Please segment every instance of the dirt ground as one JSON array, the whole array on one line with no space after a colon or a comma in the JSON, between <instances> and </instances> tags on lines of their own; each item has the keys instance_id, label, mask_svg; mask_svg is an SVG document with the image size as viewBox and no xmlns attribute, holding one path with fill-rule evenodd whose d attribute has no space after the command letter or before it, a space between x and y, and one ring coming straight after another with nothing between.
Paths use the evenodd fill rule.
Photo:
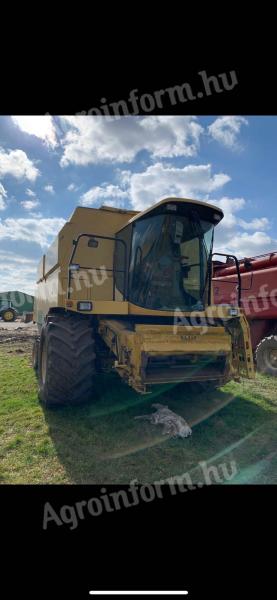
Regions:
<instances>
[{"instance_id":1,"label":"dirt ground","mask_svg":"<svg viewBox=\"0 0 277 600\"><path fill-rule=\"evenodd\" d=\"M0 320L0 346L6 353L24 354L28 354L31 352L34 338L38 335L37 329L37 325L32 322L30 323L25 323L18 319L16 321L9 323Z\"/></svg>"}]
</instances>

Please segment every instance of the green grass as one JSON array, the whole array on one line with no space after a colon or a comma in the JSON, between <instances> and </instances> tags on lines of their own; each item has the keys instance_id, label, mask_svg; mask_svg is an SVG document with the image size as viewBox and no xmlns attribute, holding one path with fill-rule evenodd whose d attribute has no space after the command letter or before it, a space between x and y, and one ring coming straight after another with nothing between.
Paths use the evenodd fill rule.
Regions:
<instances>
[{"instance_id":1,"label":"green grass","mask_svg":"<svg viewBox=\"0 0 277 600\"><path fill-rule=\"evenodd\" d=\"M140 482L152 482L189 472L196 483L200 475L199 461L205 461L212 465L236 461L238 472L231 483L277 483L276 436L277 414L276 379L258 375L256 380L229 384L219 391L196 395L177 386L157 391L158 400L184 416L193 427L192 437L185 439L171 439L161 434L161 429L146 422L134 420L134 416L150 412L153 396L139 396L120 381L116 375L97 378L95 397L89 405L76 408L66 408L53 411L44 410L37 400L37 383L28 357L10 352L0 354L0 483L128 483L135 478Z\"/></svg>"}]
</instances>

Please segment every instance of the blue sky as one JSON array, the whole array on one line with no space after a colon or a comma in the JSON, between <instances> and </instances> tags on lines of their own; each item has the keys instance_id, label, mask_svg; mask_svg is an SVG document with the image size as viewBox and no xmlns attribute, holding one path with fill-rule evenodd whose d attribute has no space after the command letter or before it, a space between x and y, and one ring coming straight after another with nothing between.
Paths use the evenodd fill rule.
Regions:
<instances>
[{"instance_id":1,"label":"blue sky","mask_svg":"<svg viewBox=\"0 0 277 600\"><path fill-rule=\"evenodd\" d=\"M216 230L215 243L217 251L235 252L239 257L277 250L277 176L276 159L277 117L233 116L192 117L188 116L152 116L112 118L93 116L48 117L0 117L0 291L19 289L30 293L34 293L37 263L56 234L77 205L97 207L104 204L141 210L169 195L173 195L209 201L224 208L225 218Z\"/></svg>"}]
</instances>

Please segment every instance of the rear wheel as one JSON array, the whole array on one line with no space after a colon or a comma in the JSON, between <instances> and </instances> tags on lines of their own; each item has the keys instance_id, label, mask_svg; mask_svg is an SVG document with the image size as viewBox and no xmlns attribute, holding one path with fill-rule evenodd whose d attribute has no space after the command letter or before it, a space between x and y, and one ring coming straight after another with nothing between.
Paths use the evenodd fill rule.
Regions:
<instances>
[{"instance_id":1,"label":"rear wheel","mask_svg":"<svg viewBox=\"0 0 277 600\"><path fill-rule=\"evenodd\" d=\"M256 350L256 354L257 370L261 372L269 374L277 377L277 335L273 335L263 339L258 345Z\"/></svg>"},{"instance_id":2,"label":"rear wheel","mask_svg":"<svg viewBox=\"0 0 277 600\"><path fill-rule=\"evenodd\" d=\"M13 309L9 308L4 311L3 312L1 316L5 322L11 322L15 320L16 316L15 312Z\"/></svg>"},{"instance_id":3,"label":"rear wheel","mask_svg":"<svg viewBox=\"0 0 277 600\"><path fill-rule=\"evenodd\" d=\"M75 405L91 400L93 391L93 376L95 369L95 348L92 324L90 320L79 315L68 314L66 315L54 315L48 318L47 324L42 328L38 355L39 385L39 396L42 403L49 408L53 406L71 404Z\"/></svg>"}]
</instances>

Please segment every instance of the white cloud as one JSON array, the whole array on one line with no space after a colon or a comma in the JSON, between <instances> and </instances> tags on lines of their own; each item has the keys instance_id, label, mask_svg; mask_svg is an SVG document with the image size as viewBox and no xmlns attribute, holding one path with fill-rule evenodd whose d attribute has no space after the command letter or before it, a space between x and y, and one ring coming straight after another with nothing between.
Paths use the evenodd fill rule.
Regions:
<instances>
[{"instance_id":1,"label":"white cloud","mask_svg":"<svg viewBox=\"0 0 277 600\"><path fill-rule=\"evenodd\" d=\"M223 252L232 252L242 254L244 249L248 248L247 254L251 253L259 244L262 252L266 252L270 250L270 243L272 248L277 245L274 239L261 231L269 228L269 220L265 217L257 218L247 221L239 217L237 213L246 208L248 202L243 198L237 198L223 197L219 199L208 199L207 201L220 207L224 213L224 218L216 228L216 233L215 238L217 246ZM255 232L252 234L246 234L243 230Z\"/></svg>"},{"instance_id":2,"label":"white cloud","mask_svg":"<svg viewBox=\"0 0 277 600\"><path fill-rule=\"evenodd\" d=\"M140 151L145 150L154 158L161 157L194 156L198 151L200 135L205 131L196 118L192 116L165 116L125 117L117 118L94 116L74 116L70 117L62 117L64 123L68 128L62 143L64 151L61 161L62 167L70 164L85 165L107 161L120 162L132 162Z\"/></svg>"},{"instance_id":3,"label":"white cloud","mask_svg":"<svg viewBox=\"0 0 277 600\"><path fill-rule=\"evenodd\" d=\"M36 265L37 263L37 259L30 258L20 255L22 254L17 254L12 251L6 250L0 250L0 261L2 266L5 261L8 262L20 264Z\"/></svg>"},{"instance_id":4,"label":"white cloud","mask_svg":"<svg viewBox=\"0 0 277 600\"><path fill-rule=\"evenodd\" d=\"M68 185L67 190L70 191L77 191L79 189L77 185L73 183L72 183Z\"/></svg>"},{"instance_id":5,"label":"white cloud","mask_svg":"<svg viewBox=\"0 0 277 600\"><path fill-rule=\"evenodd\" d=\"M268 234L261 230L269 227L268 219L264 217L253 219L248 222L238 217L237 213L245 208L247 204L244 198L235 198L223 197L218 200L206 200L222 208L225 217L215 229L215 251L226 253L230 252L236 255L240 258L246 256L251 256L276 250L277 248L277 241ZM244 230L253 230L253 233L248 233Z\"/></svg>"},{"instance_id":6,"label":"white cloud","mask_svg":"<svg viewBox=\"0 0 277 600\"><path fill-rule=\"evenodd\" d=\"M36 195L34 191L33 191L29 188L27 188L26 191L26 195L28 195L30 197L35 197L35 195Z\"/></svg>"},{"instance_id":7,"label":"white cloud","mask_svg":"<svg viewBox=\"0 0 277 600\"><path fill-rule=\"evenodd\" d=\"M148 167L144 172L138 173L123 172L123 181L126 186L129 177L129 186L130 196L133 208L137 210L144 210L149 206L168 196L193 197L199 199L204 195L221 188L230 180L229 176L223 173L212 174L211 165L188 165L182 168L166 165L161 163L157 163Z\"/></svg>"},{"instance_id":8,"label":"white cloud","mask_svg":"<svg viewBox=\"0 0 277 600\"><path fill-rule=\"evenodd\" d=\"M249 222L244 221L243 219L239 219L239 224L243 229L248 230L257 230L259 231L267 229L270 227L269 220L265 217L261 217L263 218L255 218Z\"/></svg>"},{"instance_id":9,"label":"white cloud","mask_svg":"<svg viewBox=\"0 0 277 600\"><path fill-rule=\"evenodd\" d=\"M0 220L0 238L5 239L9 239L15 241L20 240L38 243L41 247L45 247L50 244L54 237L65 224L65 220L61 218L43 218L39 219L33 218L8 218L4 220Z\"/></svg>"},{"instance_id":10,"label":"white cloud","mask_svg":"<svg viewBox=\"0 0 277 600\"><path fill-rule=\"evenodd\" d=\"M11 117L14 123L19 127L21 131L30 135L33 135L42 140L48 147L53 148L57 147L57 140L55 128L52 117L49 115L45 115L41 116L13 116Z\"/></svg>"},{"instance_id":11,"label":"white cloud","mask_svg":"<svg viewBox=\"0 0 277 600\"><path fill-rule=\"evenodd\" d=\"M90 206L99 207L102 203L114 205L118 207L122 206L126 206L126 202L129 198L129 192L122 189L118 186L110 184L105 185L93 187L81 196L81 206Z\"/></svg>"},{"instance_id":12,"label":"white cloud","mask_svg":"<svg viewBox=\"0 0 277 600\"><path fill-rule=\"evenodd\" d=\"M4 187L0 181L0 210L4 210L6 207L6 203L5 199L7 198L7 192Z\"/></svg>"},{"instance_id":13,"label":"white cloud","mask_svg":"<svg viewBox=\"0 0 277 600\"><path fill-rule=\"evenodd\" d=\"M49 185L51 184L44 186L44 190L49 193L52 194L54 194L54 190L53 185Z\"/></svg>"},{"instance_id":14,"label":"white cloud","mask_svg":"<svg viewBox=\"0 0 277 600\"><path fill-rule=\"evenodd\" d=\"M27 201L22 201L21 204L25 210L31 210L36 207L40 204L38 200L25 200Z\"/></svg>"},{"instance_id":15,"label":"white cloud","mask_svg":"<svg viewBox=\"0 0 277 600\"><path fill-rule=\"evenodd\" d=\"M244 208L246 204L245 198L232 198L225 196L219 199L210 199L206 201L218 206L223 210L224 214L224 218L221 222L219 227L225 230L227 229L232 231L234 227L238 227L238 221L236 213ZM223 234L226 235L226 232Z\"/></svg>"},{"instance_id":16,"label":"white cloud","mask_svg":"<svg viewBox=\"0 0 277 600\"><path fill-rule=\"evenodd\" d=\"M1 290L8 291L19 290L30 294L34 294L36 278L37 266L40 259L33 259L8 251L0 251L1 273Z\"/></svg>"},{"instance_id":17,"label":"white cloud","mask_svg":"<svg viewBox=\"0 0 277 600\"><path fill-rule=\"evenodd\" d=\"M212 175L211 165L188 165L182 168L175 167L158 162L150 166L144 171L140 173L133 173L130 171L118 171L119 185L104 184L93 187L81 196L81 203L85 206L98 206L103 202L116 206L126 206L128 198L133 209L138 210L143 210L155 203L168 196L172 196L191 197L196 195L198 198L220 188L230 180L229 176L223 173L219 173Z\"/></svg>"},{"instance_id":18,"label":"white cloud","mask_svg":"<svg viewBox=\"0 0 277 600\"><path fill-rule=\"evenodd\" d=\"M248 121L244 117L238 116L220 116L208 127L208 131L212 138L226 147L233 149L237 149L240 147L238 142L238 138L242 125L247 125Z\"/></svg>"},{"instance_id":19,"label":"white cloud","mask_svg":"<svg viewBox=\"0 0 277 600\"><path fill-rule=\"evenodd\" d=\"M277 240L261 231L257 231L252 234L249 234L245 232L233 235L231 239L225 241L224 252L232 252L238 256L239 258L247 256L249 257L268 252L277 251Z\"/></svg>"},{"instance_id":20,"label":"white cloud","mask_svg":"<svg viewBox=\"0 0 277 600\"><path fill-rule=\"evenodd\" d=\"M0 176L10 175L18 179L27 179L30 181L35 181L40 172L31 160L27 156L25 152L19 149L6 151L0 147Z\"/></svg>"}]
</instances>

